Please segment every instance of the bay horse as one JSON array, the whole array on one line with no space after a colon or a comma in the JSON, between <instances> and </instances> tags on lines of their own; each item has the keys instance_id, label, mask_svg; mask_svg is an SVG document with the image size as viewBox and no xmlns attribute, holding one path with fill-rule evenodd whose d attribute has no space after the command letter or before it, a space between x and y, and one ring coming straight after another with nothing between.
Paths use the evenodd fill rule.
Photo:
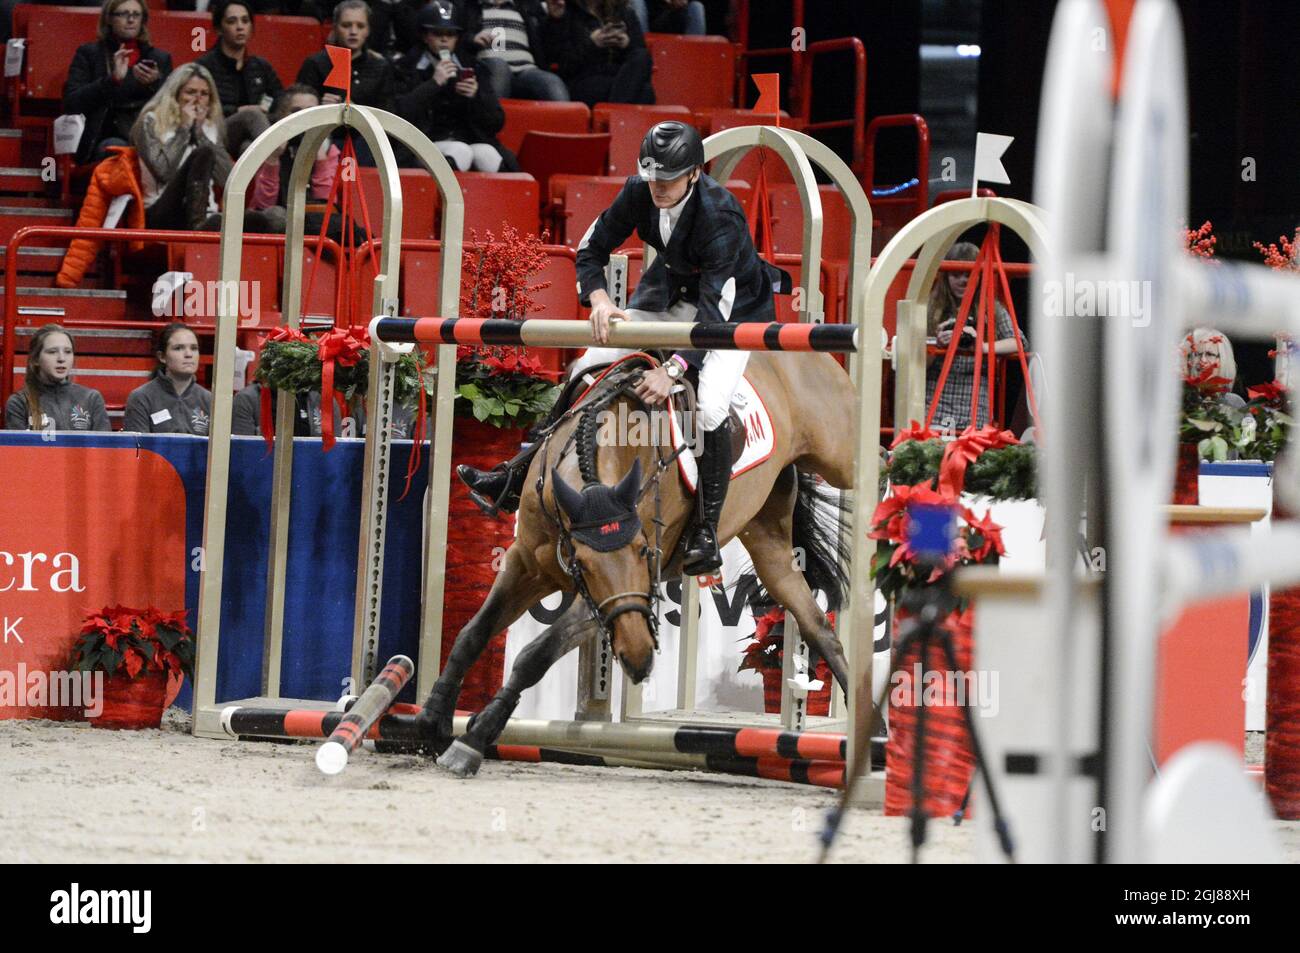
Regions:
<instances>
[{"instance_id":1,"label":"bay horse","mask_svg":"<svg viewBox=\"0 0 1300 953\"><path fill-rule=\"evenodd\" d=\"M530 464L517 517L517 536L482 607L461 630L417 721L440 766L463 778L477 772L487 747L500 735L524 690L537 684L551 665L584 641L607 631L614 656L635 684L649 676L657 646L657 583L680 574L680 543L695 512L696 501L677 474L672 447L616 432L642 404L631 392L643 368L626 368L619 363L595 384L544 437ZM848 374L830 354L822 352L754 353L750 355L745 374L769 412L776 440L767 460L733 477L718 527L719 545L739 537L769 598L790 612L815 655L825 658L841 689L847 691L849 675L845 654L809 584L823 590L834 609L847 591L847 550L833 521L816 517L826 501L843 513L844 497L821 489L813 473L838 490L853 490L857 398ZM503 688L472 720L465 736L452 742L452 718L464 676L494 635L555 591L578 593L567 613L521 651Z\"/></svg>"}]
</instances>

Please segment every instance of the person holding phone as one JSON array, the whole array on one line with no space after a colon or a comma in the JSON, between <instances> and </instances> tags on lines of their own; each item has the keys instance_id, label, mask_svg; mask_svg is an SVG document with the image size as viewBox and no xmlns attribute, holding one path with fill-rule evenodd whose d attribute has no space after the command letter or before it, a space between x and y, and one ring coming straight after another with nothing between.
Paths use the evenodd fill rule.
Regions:
<instances>
[{"instance_id":1,"label":"person holding phone","mask_svg":"<svg viewBox=\"0 0 1300 953\"><path fill-rule=\"evenodd\" d=\"M550 69L551 59L542 41L540 9L536 2L528 3L523 0L463 0L460 21L464 29L461 50L462 57L475 60L484 79L491 84L497 98L515 98L549 101L569 101L569 93L563 80Z\"/></svg>"},{"instance_id":2,"label":"person holding phone","mask_svg":"<svg viewBox=\"0 0 1300 953\"><path fill-rule=\"evenodd\" d=\"M592 106L599 102L654 104L655 98L651 79L652 63L639 22L624 0L547 0L547 17L542 33L544 46L550 59L555 61L572 98Z\"/></svg>"},{"instance_id":3,"label":"person holding phone","mask_svg":"<svg viewBox=\"0 0 1300 953\"><path fill-rule=\"evenodd\" d=\"M106 157L108 146L127 146L131 129L140 112L172 70L172 56L151 44L148 30L149 12L146 0L106 0L101 10L97 40L78 47L69 67L62 107L65 114L85 114L86 122L76 153L77 163L96 162Z\"/></svg>"},{"instance_id":4,"label":"person holding phone","mask_svg":"<svg viewBox=\"0 0 1300 953\"><path fill-rule=\"evenodd\" d=\"M422 46L415 48L403 58L400 76L406 91L397 98L397 112L426 134L457 170L495 172L517 168L513 157L495 138L504 124L505 116L490 81L480 82L477 70L462 63L456 49L462 33L450 1L428 4L420 11L418 23L422 32Z\"/></svg>"},{"instance_id":5,"label":"person holding phone","mask_svg":"<svg viewBox=\"0 0 1300 953\"><path fill-rule=\"evenodd\" d=\"M249 53L249 45L254 33L253 0L219 0L212 6L212 24L218 36L217 45L198 60L212 75L221 100L229 147L236 157L268 127L268 111L273 100L283 86L270 61Z\"/></svg>"}]
</instances>

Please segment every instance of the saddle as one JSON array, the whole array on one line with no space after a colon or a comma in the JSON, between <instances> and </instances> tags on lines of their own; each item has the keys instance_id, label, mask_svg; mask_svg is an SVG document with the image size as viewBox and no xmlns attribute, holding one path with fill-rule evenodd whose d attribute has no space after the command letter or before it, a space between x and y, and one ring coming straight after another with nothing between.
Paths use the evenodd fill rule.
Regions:
<instances>
[{"instance_id":1,"label":"saddle","mask_svg":"<svg viewBox=\"0 0 1300 953\"><path fill-rule=\"evenodd\" d=\"M677 432L686 434L686 407L695 405L695 395L698 389L699 369L691 365L678 383L681 388L690 388L686 400L682 400L682 394L675 390L669 401L671 411L676 418ZM730 463L734 465L744 452L747 436L745 421L733 405L729 414L732 435ZM652 365L640 356L622 362L620 371L605 380L622 381L635 374L650 369ZM599 364L587 369L582 376L570 382L569 387L576 386L583 390L590 386L611 364ZM670 356L665 353L652 351L648 352L662 362Z\"/></svg>"}]
</instances>

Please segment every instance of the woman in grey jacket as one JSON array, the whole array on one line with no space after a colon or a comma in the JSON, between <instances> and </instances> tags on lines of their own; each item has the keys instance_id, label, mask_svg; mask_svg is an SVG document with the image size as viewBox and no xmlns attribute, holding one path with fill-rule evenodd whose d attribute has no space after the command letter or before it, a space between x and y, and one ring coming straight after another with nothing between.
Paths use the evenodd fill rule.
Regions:
<instances>
[{"instance_id":1,"label":"woman in grey jacket","mask_svg":"<svg viewBox=\"0 0 1300 953\"><path fill-rule=\"evenodd\" d=\"M12 430L60 430L107 431L111 429L102 395L96 390L73 383L71 377L75 357L72 339L65 329L56 324L49 324L37 331L30 344L24 387L9 397L5 410L5 428Z\"/></svg>"},{"instance_id":2,"label":"woman in grey jacket","mask_svg":"<svg viewBox=\"0 0 1300 953\"><path fill-rule=\"evenodd\" d=\"M147 227L191 229L217 228L220 220L212 186L224 186L233 164L227 146L221 103L211 74L202 66L194 62L174 70L156 96L144 108L131 131L131 140L139 155Z\"/></svg>"},{"instance_id":3,"label":"woman in grey jacket","mask_svg":"<svg viewBox=\"0 0 1300 953\"><path fill-rule=\"evenodd\" d=\"M174 433L207 436L209 432L212 397L211 392L197 383L196 376L199 364L199 345L195 333L182 323L173 322L162 329L156 350L159 366L153 378L128 396L123 431L143 433Z\"/></svg>"}]
</instances>

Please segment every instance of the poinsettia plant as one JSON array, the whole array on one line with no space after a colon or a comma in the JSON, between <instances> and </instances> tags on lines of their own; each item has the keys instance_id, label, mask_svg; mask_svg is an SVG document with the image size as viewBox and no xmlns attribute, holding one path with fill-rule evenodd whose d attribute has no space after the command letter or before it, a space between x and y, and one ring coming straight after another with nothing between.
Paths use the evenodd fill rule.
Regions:
<instances>
[{"instance_id":1,"label":"poinsettia plant","mask_svg":"<svg viewBox=\"0 0 1300 953\"><path fill-rule=\"evenodd\" d=\"M177 673L192 677L195 653L193 634L185 622L186 611L165 613L153 607L138 609L115 605L87 615L73 649L72 669L83 672L102 671L111 676L124 673L133 680L143 672Z\"/></svg>"},{"instance_id":2,"label":"poinsettia plant","mask_svg":"<svg viewBox=\"0 0 1300 953\"><path fill-rule=\"evenodd\" d=\"M529 427L545 416L554 404L560 388L537 359L518 346L461 346L457 348L456 412L500 428ZM541 309L533 297L551 283L532 280L544 268L547 256L542 246L549 234L521 236L512 226L503 223L499 239L489 230L481 241L473 230L462 259L461 316L484 319L522 320Z\"/></svg>"},{"instance_id":3,"label":"poinsettia plant","mask_svg":"<svg viewBox=\"0 0 1300 953\"><path fill-rule=\"evenodd\" d=\"M949 494L922 483L914 486L892 485L888 496L878 504L872 520L873 528L868 537L881 541L871 561L871 573L880 591L889 599L896 599L908 590L932 586L957 567L979 564L995 564L1005 553L1001 526L992 520L987 511L982 518ZM953 507L957 515L958 530L952 553L941 567L921 562L910 547L908 531L908 505L913 504Z\"/></svg>"},{"instance_id":4,"label":"poinsettia plant","mask_svg":"<svg viewBox=\"0 0 1300 953\"><path fill-rule=\"evenodd\" d=\"M1286 390L1276 381L1248 389L1248 401L1226 400L1231 382L1214 374L1211 367L1197 375L1184 378L1180 443L1196 443L1200 459L1217 462L1232 459L1269 461L1275 460L1285 443L1293 420L1288 412Z\"/></svg>"},{"instance_id":5,"label":"poinsettia plant","mask_svg":"<svg viewBox=\"0 0 1300 953\"><path fill-rule=\"evenodd\" d=\"M785 635L784 630L785 611L782 607L773 605L762 611L755 606L755 632L747 638L749 643L742 652L742 660L737 671L779 671L783 668ZM827 612L827 618L831 627L835 626L835 611Z\"/></svg>"}]
</instances>

